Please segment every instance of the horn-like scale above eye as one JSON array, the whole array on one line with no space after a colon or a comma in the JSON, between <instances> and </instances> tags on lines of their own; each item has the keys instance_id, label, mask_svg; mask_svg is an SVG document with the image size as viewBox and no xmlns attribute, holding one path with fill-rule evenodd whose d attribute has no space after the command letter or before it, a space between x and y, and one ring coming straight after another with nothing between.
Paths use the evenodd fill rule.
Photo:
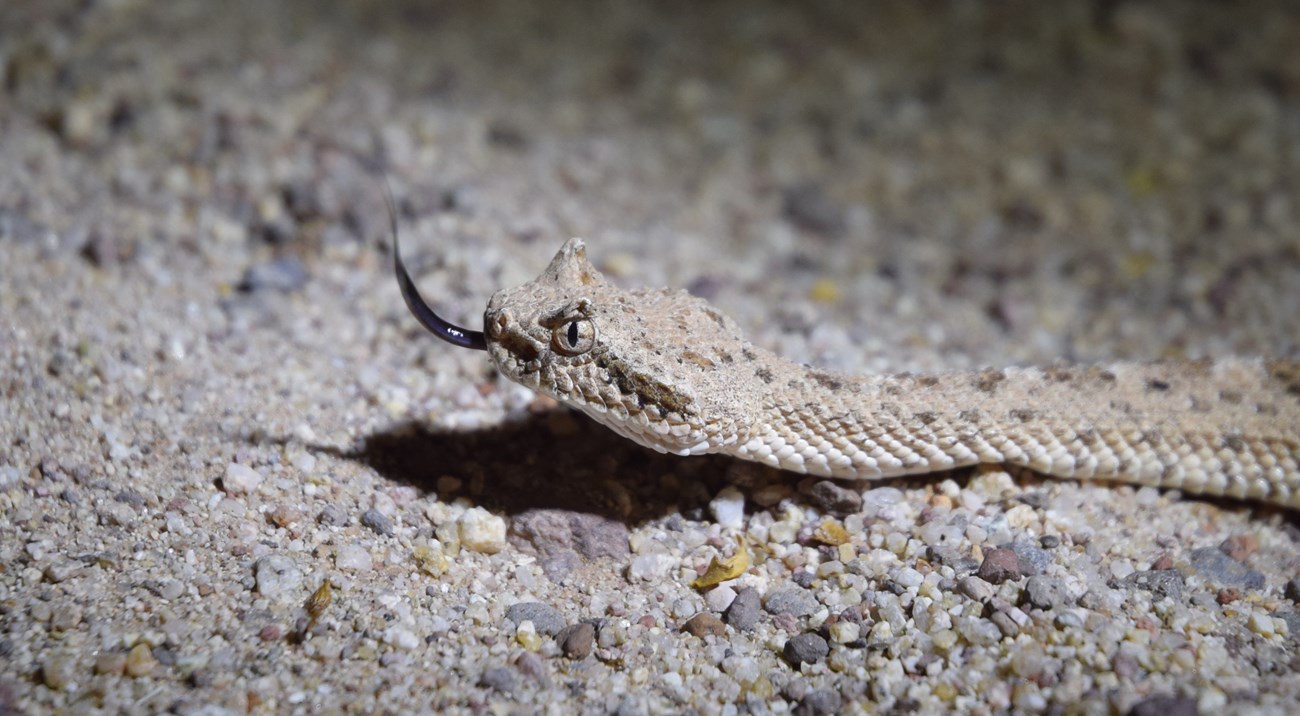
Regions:
<instances>
[{"instance_id":1,"label":"horn-like scale above eye","mask_svg":"<svg viewBox=\"0 0 1300 716\"><path fill-rule=\"evenodd\" d=\"M594 346L597 336L596 326L590 319L583 317L578 317L565 322L554 328L552 332L552 346L558 353L568 356L576 356L587 352Z\"/></svg>"}]
</instances>

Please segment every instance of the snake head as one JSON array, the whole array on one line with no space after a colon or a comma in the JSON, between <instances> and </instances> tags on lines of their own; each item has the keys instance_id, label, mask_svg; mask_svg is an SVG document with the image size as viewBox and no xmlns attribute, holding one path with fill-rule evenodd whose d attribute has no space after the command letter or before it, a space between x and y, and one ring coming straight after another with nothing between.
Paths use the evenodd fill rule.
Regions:
<instances>
[{"instance_id":1,"label":"snake head","mask_svg":"<svg viewBox=\"0 0 1300 716\"><path fill-rule=\"evenodd\" d=\"M608 281L587 259L582 240L568 240L538 279L516 288L497 292L489 302L484 319L487 351L499 371L507 377L581 411L626 437L659 451L686 454L710 452L731 437L736 387L725 369L748 349L735 324L703 301L682 291L621 289Z\"/></svg>"}]
</instances>

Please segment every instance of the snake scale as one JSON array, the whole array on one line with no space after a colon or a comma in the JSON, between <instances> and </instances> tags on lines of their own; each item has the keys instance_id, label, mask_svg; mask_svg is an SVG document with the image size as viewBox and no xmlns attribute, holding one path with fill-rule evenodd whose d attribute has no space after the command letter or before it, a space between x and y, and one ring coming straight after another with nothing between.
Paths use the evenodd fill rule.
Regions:
<instances>
[{"instance_id":1,"label":"snake scale","mask_svg":"<svg viewBox=\"0 0 1300 716\"><path fill-rule=\"evenodd\" d=\"M485 350L503 376L579 410L640 445L678 455L719 453L801 473L851 480L910 475L984 463L1016 464L1055 478L1110 480L1255 501L1300 510L1300 363L1237 358L1213 361L1135 363L851 377L792 363L745 340L737 324L705 301L680 290L624 290L610 283L588 262L582 240L568 240L539 278L516 288L495 292L486 308L482 333L458 327L441 319L420 296L402 263L394 224L395 270L408 306L426 328L456 345Z\"/></svg>"}]
</instances>

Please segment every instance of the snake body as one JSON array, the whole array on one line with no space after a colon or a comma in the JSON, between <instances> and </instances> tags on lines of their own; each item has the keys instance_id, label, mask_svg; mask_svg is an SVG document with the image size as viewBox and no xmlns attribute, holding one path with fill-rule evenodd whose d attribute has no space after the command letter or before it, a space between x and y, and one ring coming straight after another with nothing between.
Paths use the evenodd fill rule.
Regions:
<instances>
[{"instance_id":1,"label":"snake body","mask_svg":"<svg viewBox=\"0 0 1300 716\"><path fill-rule=\"evenodd\" d=\"M568 241L537 280L493 295L485 312L485 348L502 375L577 409L640 445L679 455L719 453L798 472L843 479L870 479L929 472L982 463L1021 465L1048 476L1075 479L1104 479L1263 502L1300 510L1300 363L1254 359L1016 368L920 375L842 376L795 364L746 341L736 323L701 299L679 290L625 290L611 284L588 262L581 240Z\"/></svg>"}]
</instances>

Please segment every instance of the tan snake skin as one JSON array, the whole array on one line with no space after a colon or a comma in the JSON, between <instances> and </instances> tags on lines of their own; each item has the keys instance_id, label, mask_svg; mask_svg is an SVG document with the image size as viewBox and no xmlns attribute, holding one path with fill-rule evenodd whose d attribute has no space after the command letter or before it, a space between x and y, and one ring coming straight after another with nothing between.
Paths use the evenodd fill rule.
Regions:
<instances>
[{"instance_id":1,"label":"tan snake skin","mask_svg":"<svg viewBox=\"0 0 1300 716\"><path fill-rule=\"evenodd\" d=\"M683 455L721 453L793 471L846 479L867 479L928 472L981 463L1020 465L1053 477L1106 479L1300 508L1300 364L1249 359L992 370L925 375L840 376L795 364L747 342L734 322L700 299L675 290L624 290L610 284L586 259L582 241L568 241L539 278L518 288L496 292L485 313L487 348L495 365L507 377L580 410L624 436L659 451Z\"/></svg>"}]
</instances>

